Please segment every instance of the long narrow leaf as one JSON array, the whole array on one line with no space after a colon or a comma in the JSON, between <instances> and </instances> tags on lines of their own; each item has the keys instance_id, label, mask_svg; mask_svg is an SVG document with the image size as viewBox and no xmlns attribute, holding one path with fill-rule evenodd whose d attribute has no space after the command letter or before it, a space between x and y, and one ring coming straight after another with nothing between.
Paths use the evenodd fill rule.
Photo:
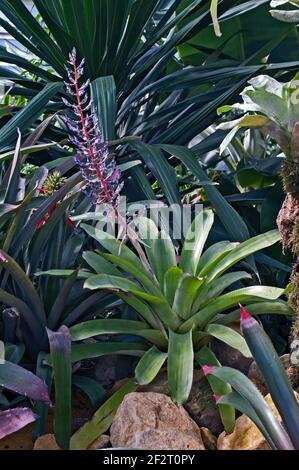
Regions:
<instances>
[{"instance_id":1,"label":"long narrow leaf","mask_svg":"<svg viewBox=\"0 0 299 470\"><path fill-rule=\"evenodd\" d=\"M47 329L49 340L51 353L51 357L54 375L55 387L55 407L54 428L55 436L57 443L61 448L68 449L71 435L72 420L71 399L71 391L72 381L71 377L72 373L71 364L71 337L68 328L63 325L57 333Z\"/></svg>"},{"instance_id":2,"label":"long narrow leaf","mask_svg":"<svg viewBox=\"0 0 299 470\"><path fill-rule=\"evenodd\" d=\"M18 127L21 131L25 131L40 115L43 111L44 107L49 101L52 98L62 89L62 83L52 83L54 84L49 84L35 97L31 100L29 104L25 107L10 120L1 128L0 133L1 148L4 148L9 145L13 142L16 136L16 130Z\"/></svg>"},{"instance_id":3,"label":"long narrow leaf","mask_svg":"<svg viewBox=\"0 0 299 470\"><path fill-rule=\"evenodd\" d=\"M169 333L168 360L168 383L172 399L179 404L183 404L188 398L191 390L193 378L193 356L194 358L192 339L192 330L191 330L184 334L178 334L170 330Z\"/></svg>"},{"instance_id":4,"label":"long narrow leaf","mask_svg":"<svg viewBox=\"0 0 299 470\"><path fill-rule=\"evenodd\" d=\"M284 368L278 356L270 339L259 324L248 312L244 307L241 307L241 325L242 331L256 362L264 377L274 402L280 414L284 424L296 449L299 449L299 406Z\"/></svg>"},{"instance_id":5,"label":"long narrow leaf","mask_svg":"<svg viewBox=\"0 0 299 470\"><path fill-rule=\"evenodd\" d=\"M180 266L183 270L185 272L195 275L198 269L198 264L206 241L214 221L214 213L210 210L204 210L203 212L198 214L188 230L182 250L180 262Z\"/></svg>"},{"instance_id":6,"label":"long narrow leaf","mask_svg":"<svg viewBox=\"0 0 299 470\"><path fill-rule=\"evenodd\" d=\"M145 385L150 383L156 377L164 363L167 357L167 353L161 351L156 347L154 346L148 350L142 357L138 363L135 369L135 377L137 381L140 385Z\"/></svg>"}]
</instances>

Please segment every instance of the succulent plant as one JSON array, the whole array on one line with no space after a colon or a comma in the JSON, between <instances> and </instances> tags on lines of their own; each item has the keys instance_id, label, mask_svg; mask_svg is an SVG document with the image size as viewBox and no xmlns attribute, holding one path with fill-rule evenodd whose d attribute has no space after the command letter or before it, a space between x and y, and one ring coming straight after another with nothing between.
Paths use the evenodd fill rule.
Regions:
<instances>
[{"instance_id":1,"label":"succulent plant","mask_svg":"<svg viewBox=\"0 0 299 470\"><path fill-rule=\"evenodd\" d=\"M87 278L84 285L87 289L111 291L124 303L129 305L136 313L138 320L105 319L88 321L72 326L70 330L74 343L72 348L73 362L89 357L112 353L129 354L141 357L135 371L136 380L141 384L146 384L152 381L167 360L169 386L173 399L180 404L188 399L192 383L194 355L215 338L225 342L250 357L250 353L244 340L240 334L229 327L232 322L238 319L238 310L232 310L240 302L250 305L255 313L275 313L290 314L291 310L284 301L278 299L284 293L283 289L268 286L254 285L231 290L235 282L251 279L251 275L244 271L234 271L230 270L235 264L257 251L271 245L279 240L279 234L277 230L260 235L240 244L227 241L217 243L203 251L205 243L214 220L213 210L206 210L197 217L203 217L203 223L200 230L194 235L194 224L190 227L179 258L170 237L163 231L159 231L152 220L143 217L139 218L139 228L147 229L144 233L155 233L154 239L148 237L143 239L148 261L151 267L151 275L145 268L138 256L128 247L112 236L88 225L81 225L89 235L98 240L102 247L110 253L100 251L83 253L83 257L96 273ZM124 341L119 335L115 342L95 342L91 344L78 343L78 341L104 334L127 335L143 338L143 342L135 343ZM193 236L193 249L186 248Z\"/></svg>"}]
</instances>

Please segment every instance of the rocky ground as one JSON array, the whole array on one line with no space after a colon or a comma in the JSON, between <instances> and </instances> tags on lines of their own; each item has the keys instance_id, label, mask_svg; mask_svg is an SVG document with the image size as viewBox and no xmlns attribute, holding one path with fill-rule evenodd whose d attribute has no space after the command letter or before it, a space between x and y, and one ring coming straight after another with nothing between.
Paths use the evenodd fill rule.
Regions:
<instances>
[{"instance_id":1,"label":"rocky ground","mask_svg":"<svg viewBox=\"0 0 299 470\"><path fill-rule=\"evenodd\" d=\"M194 374L194 380L192 390L188 401L184 406L178 406L168 397L167 372L163 370L151 385L145 387L141 387L135 392L126 395L116 414L108 435L102 435L90 446L89 451L105 447L156 450L270 450L264 438L257 428L247 416L242 415L237 418L234 432L228 435L224 431L212 393L206 379L201 371L196 370ZM47 434L40 437L33 446L31 438L31 425L1 441L0 450L6 450L14 449L21 450L31 449L40 450L59 450L53 432L53 413L49 414ZM242 361L228 350L226 355L222 351L222 363L229 366L238 366L257 386L276 415L279 415L272 401L262 376L255 363L251 360ZM74 431L91 417L94 411L86 399L77 393L74 402L75 411L74 424ZM299 370L299 366L291 366L289 355L285 355L281 358L299 401ZM114 383L113 392L125 381Z\"/></svg>"}]
</instances>

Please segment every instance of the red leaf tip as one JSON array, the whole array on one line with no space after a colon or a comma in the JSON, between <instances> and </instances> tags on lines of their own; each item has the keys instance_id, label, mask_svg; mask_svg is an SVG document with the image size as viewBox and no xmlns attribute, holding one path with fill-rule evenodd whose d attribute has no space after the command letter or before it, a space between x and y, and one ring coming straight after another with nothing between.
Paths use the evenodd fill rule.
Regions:
<instances>
[{"instance_id":1,"label":"red leaf tip","mask_svg":"<svg viewBox=\"0 0 299 470\"><path fill-rule=\"evenodd\" d=\"M249 312L240 304L239 303L240 309L240 317L241 323L252 318Z\"/></svg>"},{"instance_id":2,"label":"red leaf tip","mask_svg":"<svg viewBox=\"0 0 299 470\"><path fill-rule=\"evenodd\" d=\"M206 365L204 365L203 364L202 369L205 375L207 375L213 371L214 369L214 367Z\"/></svg>"},{"instance_id":3,"label":"red leaf tip","mask_svg":"<svg viewBox=\"0 0 299 470\"><path fill-rule=\"evenodd\" d=\"M215 393L214 398L216 402L217 403L222 397L222 396L218 394L219 395L216 394Z\"/></svg>"}]
</instances>

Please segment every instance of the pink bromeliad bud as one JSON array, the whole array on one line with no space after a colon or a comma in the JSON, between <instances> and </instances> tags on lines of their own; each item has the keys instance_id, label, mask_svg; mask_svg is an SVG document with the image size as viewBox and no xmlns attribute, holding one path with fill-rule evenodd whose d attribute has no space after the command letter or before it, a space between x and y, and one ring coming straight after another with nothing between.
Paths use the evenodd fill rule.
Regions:
<instances>
[{"instance_id":1,"label":"pink bromeliad bud","mask_svg":"<svg viewBox=\"0 0 299 470\"><path fill-rule=\"evenodd\" d=\"M241 331L246 324L246 326L249 325L254 324L256 320L252 317L250 313L240 304L239 303L240 309L240 321Z\"/></svg>"},{"instance_id":2,"label":"pink bromeliad bud","mask_svg":"<svg viewBox=\"0 0 299 470\"><path fill-rule=\"evenodd\" d=\"M201 367L203 368L202 369L205 375L207 375L211 373L214 369L214 367L212 366L205 365Z\"/></svg>"},{"instance_id":3,"label":"pink bromeliad bud","mask_svg":"<svg viewBox=\"0 0 299 470\"><path fill-rule=\"evenodd\" d=\"M217 404L217 402L223 397L221 395L217 394L216 395L215 393L214 398Z\"/></svg>"}]
</instances>

